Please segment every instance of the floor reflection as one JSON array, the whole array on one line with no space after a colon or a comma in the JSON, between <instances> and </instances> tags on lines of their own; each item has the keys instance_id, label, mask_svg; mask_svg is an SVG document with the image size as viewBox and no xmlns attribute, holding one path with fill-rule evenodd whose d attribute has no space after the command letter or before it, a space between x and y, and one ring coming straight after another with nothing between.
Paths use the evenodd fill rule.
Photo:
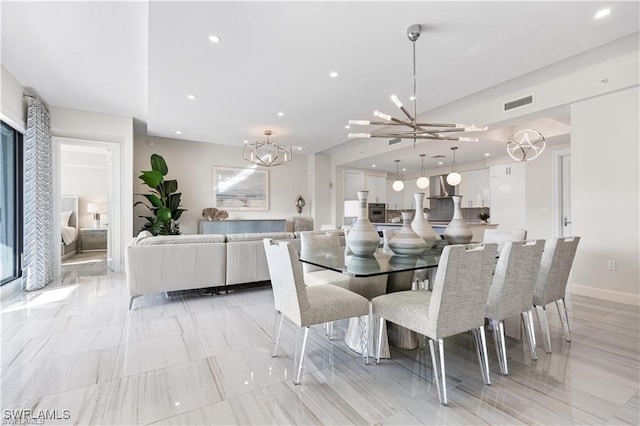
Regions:
<instances>
[{"instance_id":1,"label":"floor reflection","mask_svg":"<svg viewBox=\"0 0 640 426\"><path fill-rule=\"evenodd\" d=\"M87 252L79 253L69 258L62 261L61 270L61 285L76 284L82 282L82 277L91 277L107 275L107 251L96 251L94 252Z\"/></svg>"}]
</instances>

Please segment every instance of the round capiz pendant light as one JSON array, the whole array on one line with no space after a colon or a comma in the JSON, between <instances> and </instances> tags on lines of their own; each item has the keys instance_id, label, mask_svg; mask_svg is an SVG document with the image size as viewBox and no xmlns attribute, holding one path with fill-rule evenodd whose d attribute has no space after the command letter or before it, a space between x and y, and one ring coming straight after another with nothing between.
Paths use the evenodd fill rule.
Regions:
<instances>
[{"instance_id":1,"label":"round capiz pendant light","mask_svg":"<svg viewBox=\"0 0 640 426\"><path fill-rule=\"evenodd\" d=\"M416 186L420 189L427 189L429 186L429 178L425 177L424 158L426 154L420 154L421 160L422 160L421 171L421 177L419 177L416 181Z\"/></svg>"},{"instance_id":2,"label":"round capiz pendant light","mask_svg":"<svg viewBox=\"0 0 640 426\"><path fill-rule=\"evenodd\" d=\"M453 150L452 172L449 173L446 178L447 183L452 186L456 186L460 184L462 179L461 175L456 171L456 151L459 147L451 147L452 152Z\"/></svg>"},{"instance_id":3,"label":"round capiz pendant light","mask_svg":"<svg viewBox=\"0 0 640 426\"><path fill-rule=\"evenodd\" d=\"M399 164L398 164L400 160L394 160L396 164L396 180L393 182L392 187L394 191L399 192L403 190L404 189L404 185L403 181L399 179Z\"/></svg>"},{"instance_id":4,"label":"round capiz pendant light","mask_svg":"<svg viewBox=\"0 0 640 426\"><path fill-rule=\"evenodd\" d=\"M452 186L456 186L460 184L462 179L461 175L456 172L452 172L447 175L446 180L448 184Z\"/></svg>"}]
</instances>

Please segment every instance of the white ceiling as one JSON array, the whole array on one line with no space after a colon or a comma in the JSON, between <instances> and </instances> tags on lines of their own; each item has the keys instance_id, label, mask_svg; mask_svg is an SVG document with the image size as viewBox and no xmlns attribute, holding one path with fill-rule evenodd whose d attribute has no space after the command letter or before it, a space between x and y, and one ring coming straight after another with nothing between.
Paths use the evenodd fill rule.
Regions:
<instances>
[{"instance_id":1,"label":"white ceiling","mask_svg":"<svg viewBox=\"0 0 640 426\"><path fill-rule=\"evenodd\" d=\"M348 130L344 128L349 119L369 119L374 109L396 114L388 95L394 93L407 103L412 91L411 45L406 36L406 28L413 23L423 25L422 37L416 42L418 101L419 111L426 111L638 31L639 2L573 2L155 2L2 2L2 63L20 83L52 105L131 116L147 123L148 135L241 146L244 140L258 140L266 129L274 130L273 140L303 148L303 153L319 152L347 141ZM595 21L592 15L605 6L613 9L609 17ZM221 36L221 43L213 44L207 40L212 33ZM565 122L566 110L553 117ZM329 71L338 71L339 78L329 78ZM416 152L405 154L420 163ZM396 166L388 155L384 159L392 168Z\"/></svg>"}]
</instances>

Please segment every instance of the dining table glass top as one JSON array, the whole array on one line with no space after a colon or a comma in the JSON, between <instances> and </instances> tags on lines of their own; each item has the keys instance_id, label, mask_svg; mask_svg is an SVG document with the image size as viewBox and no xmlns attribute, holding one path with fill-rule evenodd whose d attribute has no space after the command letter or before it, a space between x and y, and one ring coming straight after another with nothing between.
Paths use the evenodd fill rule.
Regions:
<instances>
[{"instance_id":1,"label":"dining table glass top","mask_svg":"<svg viewBox=\"0 0 640 426\"><path fill-rule=\"evenodd\" d=\"M437 267L442 252L441 248L425 250L422 254L411 256L401 256L393 254L389 249L380 248L372 255L367 257L355 256L348 248L341 247L337 248L307 249L300 250L299 257L301 262L357 277L367 277L388 274L396 272L404 272Z\"/></svg>"}]
</instances>

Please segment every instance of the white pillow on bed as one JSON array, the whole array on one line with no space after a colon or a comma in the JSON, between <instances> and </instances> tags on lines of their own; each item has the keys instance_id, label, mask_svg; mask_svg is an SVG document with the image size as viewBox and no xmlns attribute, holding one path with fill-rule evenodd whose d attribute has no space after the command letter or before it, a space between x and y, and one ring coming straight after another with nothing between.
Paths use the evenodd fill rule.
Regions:
<instances>
[{"instance_id":1,"label":"white pillow on bed","mask_svg":"<svg viewBox=\"0 0 640 426\"><path fill-rule=\"evenodd\" d=\"M62 211L61 214L60 221L61 219L61 226L65 227L68 226L69 226L69 221L70 217L73 212L71 211Z\"/></svg>"}]
</instances>

